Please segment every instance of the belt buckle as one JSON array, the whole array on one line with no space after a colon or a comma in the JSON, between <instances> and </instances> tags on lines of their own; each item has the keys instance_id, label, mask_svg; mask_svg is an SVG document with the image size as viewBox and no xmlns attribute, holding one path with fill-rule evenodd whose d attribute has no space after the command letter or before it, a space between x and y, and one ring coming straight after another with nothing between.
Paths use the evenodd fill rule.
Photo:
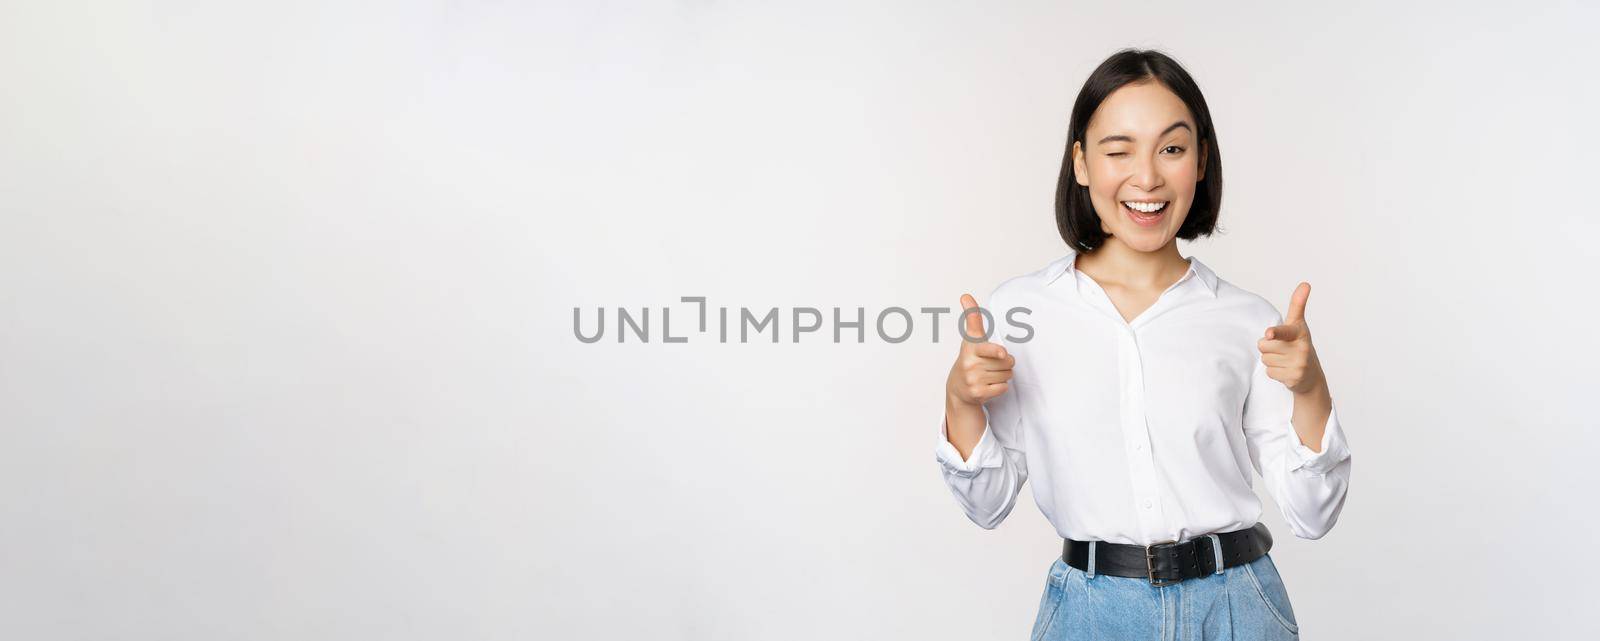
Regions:
<instances>
[{"instance_id":1,"label":"belt buckle","mask_svg":"<svg viewBox=\"0 0 1600 641\"><path fill-rule=\"evenodd\" d=\"M1175 580L1163 580L1156 578L1153 564L1153 560L1155 556L1152 548L1164 545L1178 543L1176 540L1168 540L1145 546L1145 554L1147 570L1147 575L1153 587L1161 587L1174 585L1182 581L1181 577Z\"/></svg>"}]
</instances>

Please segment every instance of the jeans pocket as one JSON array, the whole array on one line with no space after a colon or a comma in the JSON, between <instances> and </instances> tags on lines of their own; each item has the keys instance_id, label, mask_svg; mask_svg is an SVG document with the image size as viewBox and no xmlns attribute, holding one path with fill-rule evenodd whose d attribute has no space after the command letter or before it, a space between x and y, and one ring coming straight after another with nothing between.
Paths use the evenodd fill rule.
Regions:
<instances>
[{"instance_id":1,"label":"jeans pocket","mask_svg":"<svg viewBox=\"0 0 1600 641\"><path fill-rule=\"evenodd\" d=\"M1260 559L1244 565L1246 575L1267 610L1287 631L1298 635L1298 627L1284 583L1269 555L1263 555Z\"/></svg>"},{"instance_id":2,"label":"jeans pocket","mask_svg":"<svg viewBox=\"0 0 1600 641\"><path fill-rule=\"evenodd\" d=\"M1030 641L1038 641L1044 638L1052 626L1064 596L1067 577L1074 569L1058 557L1050 567L1044 592L1041 597L1035 621L1030 634Z\"/></svg>"}]
</instances>

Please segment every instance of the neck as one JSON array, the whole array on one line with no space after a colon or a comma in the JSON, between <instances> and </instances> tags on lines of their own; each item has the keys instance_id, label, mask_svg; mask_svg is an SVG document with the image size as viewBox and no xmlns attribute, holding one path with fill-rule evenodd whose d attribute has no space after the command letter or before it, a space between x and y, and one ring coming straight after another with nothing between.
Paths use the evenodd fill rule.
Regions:
<instances>
[{"instance_id":1,"label":"neck","mask_svg":"<svg viewBox=\"0 0 1600 641\"><path fill-rule=\"evenodd\" d=\"M1157 250L1146 252L1132 248L1113 236L1094 251L1080 254L1075 266L1100 283L1135 289L1165 289L1187 272L1190 263L1179 253L1176 237Z\"/></svg>"}]
</instances>

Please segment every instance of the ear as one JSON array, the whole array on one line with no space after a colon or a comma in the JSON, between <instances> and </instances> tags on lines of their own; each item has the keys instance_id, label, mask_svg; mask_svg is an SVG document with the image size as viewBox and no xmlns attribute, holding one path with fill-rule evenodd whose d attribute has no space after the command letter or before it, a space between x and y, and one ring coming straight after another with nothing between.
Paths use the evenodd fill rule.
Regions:
<instances>
[{"instance_id":1,"label":"ear","mask_svg":"<svg viewBox=\"0 0 1600 641\"><path fill-rule=\"evenodd\" d=\"M1200 155L1199 156L1197 176L1197 183L1204 180L1207 160L1208 156L1206 144L1202 142L1199 146Z\"/></svg>"},{"instance_id":2,"label":"ear","mask_svg":"<svg viewBox=\"0 0 1600 641\"><path fill-rule=\"evenodd\" d=\"M1073 166L1076 182L1081 186L1087 187L1089 183L1081 142L1074 142L1072 150L1073 160Z\"/></svg>"}]
</instances>

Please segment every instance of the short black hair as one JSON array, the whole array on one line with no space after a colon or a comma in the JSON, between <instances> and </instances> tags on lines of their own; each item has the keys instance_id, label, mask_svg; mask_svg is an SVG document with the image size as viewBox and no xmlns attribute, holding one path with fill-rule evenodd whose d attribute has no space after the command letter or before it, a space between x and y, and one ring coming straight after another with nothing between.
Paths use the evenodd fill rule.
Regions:
<instances>
[{"instance_id":1,"label":"short black hair","mask_svg":"<svg viewBox=\"0 0 1600 641\"><path fill-rule=\"evenodd\" d=\"M1088 252L1097 249L1109 237L1101 228L1099 215L1095 212L1087 187L1078 184L1075 177L1073 143L1081 143L1086 156L1088 151L1085 139L1090 119L1103 101L1116 90L1126 85L1153 80L1168 88L1184 102L1196 121L1196 134L1204 149L1204 176L1196 187L1195 199L1176 237L1188 240L1211 235L1215 228L1222 196L1222 164L1212 119L1205 100L1196 82L1180 64L1166 54L1152 50L1124 49L1110 56L1093 71L1079 92L1071 113L1066 148L1058 182L1055 204L1057 226L1062 239L1075 251Z\"/></svg>"}]
</instances>

